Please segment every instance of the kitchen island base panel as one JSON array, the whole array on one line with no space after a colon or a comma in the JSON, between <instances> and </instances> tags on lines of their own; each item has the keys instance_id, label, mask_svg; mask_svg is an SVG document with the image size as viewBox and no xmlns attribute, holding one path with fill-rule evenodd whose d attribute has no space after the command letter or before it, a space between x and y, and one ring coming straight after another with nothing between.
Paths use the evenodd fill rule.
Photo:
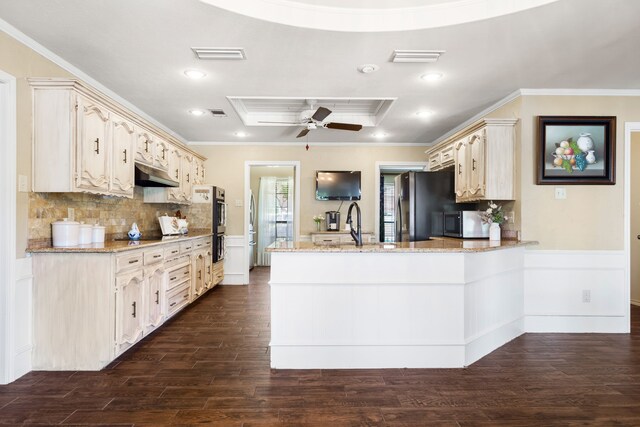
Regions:
<instances>
[{"instance_id":1,"label":"kitchen island base panel","mask_svg":"<svg viewBox=\"0 0 640 427\"><path fill-rule=\"evenodd\" d=\"M409 254L273 252L271 271L271 367L280 369L357 368L446 368L467 366L524 332L523 275L524 247L493 251L465 253L413 253Z\"/></svg>"}]
</instances>

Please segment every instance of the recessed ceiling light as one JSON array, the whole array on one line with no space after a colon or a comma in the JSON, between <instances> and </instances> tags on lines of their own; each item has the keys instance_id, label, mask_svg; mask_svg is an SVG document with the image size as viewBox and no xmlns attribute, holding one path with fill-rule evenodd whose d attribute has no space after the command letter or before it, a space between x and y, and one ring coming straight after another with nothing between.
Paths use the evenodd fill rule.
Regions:
<instances>
[{"instance_id":1,"label":"recessed ceiling light","mask_svg":"<svg viewBox=\"0 0 640 427\"><path fill-rule=\"evenodd\" d=\"M372 134L372 136L379 139L383 138L387 136L387 134L383 132L376 132Z\"/></svg>"},{"instance_id":2,"label":"recessed ceiling light","mask_svg":"<svg viewBox=\"0 0 640 427\"><path fill-rule=\"evenodd\" d=\"M200 109L193 109L189 110L189 113L195 116L201 116L205 114L205 111Z\"/></svg>"},{"instance_id":3,"label":"recessed ceiling light","mask_svg":"<svg viewBox=\"0 0 640 427\"><path fill-rule=\"evenodd\" d=\"M374 64L364 64L360 66L359 65L358 70L362 73L368 74L376 71L380 68L378 65Z\"/></svg>"},{"instance_id":4,"label":"recessed ceiling light","mask_svg":"<svg viewBox=\"0 0 640 427\"><path fill-rule=\"evenodd\" d=\"M436 72L432 72L430 73L422 74L421 79L427 81L432 82L440 80L443 76L443 74L441 73Z\"/></svg>"},{"instance_id":5,"label":"recessed ceiling light","mask_svg":"<svg viewBox=\"0 0 640 427\"><path fill-rule=\"evenodd\" d=\"M415 114L420 117L428 117L433 115L435 113L432 111L426 110L422 110L415 113Z\"/></svg>"},{"instance_id":6,"label":"recessed ceiling light","mask_svg":"<svg viewBox=\"0 0 640 427\"><path fill-rule=\"evenodd\" d=\"M246 137L247 135L247 133L240 131L236 132L233 134L238 137Z\"/></svg>"},{"instance_id":7,"label":"recessed ceiling light","mask_svg":"<svg viewBox=\"0 0 640 427\"><path fill-rule=\"evenodd\" d=\"M184 74L189 78L195 80L197 80L205 77L206 75L207 74L202 71L193 69L188 70L184 71Z\"/></svg>"}]
</instances>

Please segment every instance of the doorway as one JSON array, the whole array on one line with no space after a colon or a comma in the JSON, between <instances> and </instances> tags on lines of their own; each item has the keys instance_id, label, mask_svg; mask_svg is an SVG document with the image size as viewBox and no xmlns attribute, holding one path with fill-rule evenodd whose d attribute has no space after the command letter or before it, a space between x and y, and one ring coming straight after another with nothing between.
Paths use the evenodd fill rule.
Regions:
<instances>
[{"instance_id":1,"label":"doorway","mask_svg":"<svg viewBox=\"0 0 640 427\"><path fill-rule=\"evenodd\" d=\"M630 298L631 304L640 306L640 261L640 226L640 169L636 167L629 167L629 188L630 204L629 217L630 226L629 235L630 249L629 254L630 258L629 262L630 272ZM640 129L630 131L629 139L630 149L629 156L631 165L636 165L640 164Z\"/></svg>"},{"instance_id":2,"label":"doorway","mask_svg":"<svg viewBox=\"0 0 640 427\"><path fill-rule=\"evenodd\" d=\"M243 283L250 283L252 271L258 271L253 267L257 267L263 272L262 267L270 266L270 253L266 251L266 247L275 242L293 242L299 240L300 182L300 166L298 161L246 161L245 166L245 262L245 277Z\"/></svg>"},{"instance_id":3,"label":"doorway","mask_svg":"<svg viewBox=\"0 0 640 427\"><path fill-rule=\"evenodd\" d=\"M0 384L5 384L13 381L16 377L13 364L14 356L15 315L16 257L16 217L17 203L16 180L17 155L16 118L16 78L0 70L0 173L2 177L0 186L1 190L0 200L0 222L5 225L7 232L0 243Z\"/></svg>"},{"instance_id":4,"label":"doorway","mask_svg":"<svg viewBox=\"0 0 640 427\"><path fill-rule=\"evenodd\" d=\"M395 204L396 198L394 181L396 176L402 173L410 171L424 171L427 166L427 162L376 162L376 169L375 173L377 193L376 194L375 204L378 208L375 220L375 226L378 242L395 242Z\"/></svg>"}]
</instances>

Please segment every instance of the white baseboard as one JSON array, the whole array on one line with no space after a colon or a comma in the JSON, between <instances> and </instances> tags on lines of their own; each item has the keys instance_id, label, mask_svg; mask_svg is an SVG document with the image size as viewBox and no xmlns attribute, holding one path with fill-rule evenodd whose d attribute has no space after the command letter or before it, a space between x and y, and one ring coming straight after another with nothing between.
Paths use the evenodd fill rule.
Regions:
<instances>
[{"instance_id":1,"label":"white baseboard","mask_svg":"<svg viewBox=\"0 0 640 427\"><path fill-rule=\"evenodd\" d=\"M586 333L590 332L619 333L629 332L630 322L628 315L630 300L629 290L625 280L625 251L546 251L526 250L525 255L525 332L533 332Z\"/></svg>"},{"instance_id":2,"label":"white baseboard","mask_svg":"<svg viewBox=\"0 0 640 427\"><path fill-rule=\"evenodd\" d=\"M514 321L499 327L474 339L466 344L465 365L468 366L505 344L523 334L525 329L525 322L523 317Z\"/></svg>"}]
</instances>

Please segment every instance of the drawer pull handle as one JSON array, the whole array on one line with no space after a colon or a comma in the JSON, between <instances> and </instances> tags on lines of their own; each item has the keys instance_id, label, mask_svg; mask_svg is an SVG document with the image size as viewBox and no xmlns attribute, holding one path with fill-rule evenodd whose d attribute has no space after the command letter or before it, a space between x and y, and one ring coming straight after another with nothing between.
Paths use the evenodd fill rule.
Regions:
<instances>
[{"instance_id":1,"label":"drawer pull handle","mask_svg":"<svg viewBox=\"0 0 640 427\"><path fill-rule=\"evenodd\" d=\"M175 254L178 253L178 250L175 250L171 251L171 254Z\"/></svg>"},{"instance_id":2,"label":"drawer pull handle","mask_svg":"<svg viewBox=\"0 0 640 427\"><path fill-rule=\"evenodd\" d=\"M134 264L140 261L137 259L134 260L129 260L128 263L130 264Z\"/></svg>"},{"instance_id":3,"label":"drawer pull handle","mask_svg":"<svg viewBox=\"0 0 640 427\"><path fill-rule=\"evenodd\" d=\"M188 275L189 273L189 271L185 271L183 275Z\"/></svg>"},{"instance_id":4,"label":"drawer pull handle","mask_svg":"<svg viewBox=\"0 0 640 427\"><path fill-rule=\"evenodd\" d=\"M188 293L184 295L183 298L186 298L184 299L188 298L189 294Z\"/></svg>"},{"instance_id":5,"label":"drawer pull handle","mask_svg":"<svg viewBox=\"0 0 640 427\"><path fill-rule=\"evenodd\" d=\"M448 157L451 155L449 153L445 153L444 155L443 153L443 157Z\"/></svg>"},{"instance_id":6,"label":"drawer pull handle","mask_svg":"<svg viewBox=\"0 0 640 427\"><path fill-rule=\"evenodd\" d=\"M157 290L155 294L156 294L156 304L159 304L159 290Z\"/></svg>"},{"instance_id":7,"label":"drawer pull handle","mask_svg":"<svg viewBox=\"0 0 640 427\"><path fill-rule=\"evenodd\" d=\"M170 304L170 307L172 307L176 305L177 303L178 302L174 302Z\"/></svg>"},{"instance_id":8,"label":"drawer pull handle","mask_svg":"<svg viewBox=\"0 0 640 427\"><path fill-rule=\"evenodd\" d=\"M158 254L156 255L154 255L153 258L156 259L154 258L159 258L163 255Z\"/></svg>"},{"instance_id":9,"label":"drawer pull handle","mask_svg":"<svg viewBox=\"0 0 640 427\"><path fill-rule=\"evenodd\" d=\"M133 318L136 318L136 303L135 300L132 304L133 310L132 314Z\"/></svg>"},{"instance_id":10,"label":"drawer pull handle","mask_svg":"<svg viewBox=\"0 0 640 427\"><path fill-rule=\"evenodd\" d=\"M177 276L174 276L170 278L170 281L173 281L177 279Z\"/></svg>"}]
</instances>

